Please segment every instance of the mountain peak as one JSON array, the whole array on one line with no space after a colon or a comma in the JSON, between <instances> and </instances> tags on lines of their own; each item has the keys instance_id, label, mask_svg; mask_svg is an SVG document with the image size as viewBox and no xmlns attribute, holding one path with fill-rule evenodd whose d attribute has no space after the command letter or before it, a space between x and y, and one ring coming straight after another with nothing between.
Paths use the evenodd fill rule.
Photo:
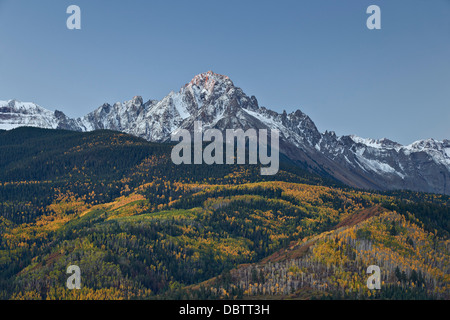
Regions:
<instances>
[{"instance_id":1,"label":"mountain peak","mask_svg":"<svg viewBox=\"0 0 450 320\"><path fill-rule=\"evenodd\" d=\"M135 106L141 106L143 104L143 100L142 96L134 96L132 100L132 104Z\"/></svg>"},{"instance_id":2,"label":"mountain peak","mask_svg":"<svg viewBox=\"0 0 450 320\"><path fill-rule=\"evenodd\" d=\"M195 76L189 83L184 86L187 87L194 87L192 86L202 87L211 92L217 84L225 84L233 86L233 83L228 76L215 73L212 71L207 71L209 72L202 73Z\"/></svg>"}]
</instances>

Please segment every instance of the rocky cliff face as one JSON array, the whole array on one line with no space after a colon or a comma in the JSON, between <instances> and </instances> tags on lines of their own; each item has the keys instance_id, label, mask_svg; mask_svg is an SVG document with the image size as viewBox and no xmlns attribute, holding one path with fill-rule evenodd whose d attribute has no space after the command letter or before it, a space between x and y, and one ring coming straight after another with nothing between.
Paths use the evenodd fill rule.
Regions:
<instances>
[{"instance_id":1,"label":"rocky cliff face","mask_svg":"<svg viewBox=\"0 0 450 320\"><path fill-rule=\"evenodd\" d=\"M20 126L32 126L83 131L106 129L121 131L155 142L169 141L171 133L180 128L192 130L194 121L202 121L204 129L211 128L224 129L278 129L280 133L280 150L290 158L303 164L311 170L321 174L329 175L353 187L376 189L405 189L446 194L450 194L450 140L436 141L431 139L416 142L408 146L403 146L387 139L377 140L365 139L354 136L337 136L332 132L320 133L311 119L299 110L291 113L278 113L260 106L255 96L249 97L226 76L217 74L210 71L196 76L177 92L170 92L162 101L150 100L145 103L141 97L137 96L123 103L105 104L82 118L70 119L59 111L52 112L31 103L23 103L13 100L0 102L0 129L10 129Z\"/></svg>"}]
</instances>

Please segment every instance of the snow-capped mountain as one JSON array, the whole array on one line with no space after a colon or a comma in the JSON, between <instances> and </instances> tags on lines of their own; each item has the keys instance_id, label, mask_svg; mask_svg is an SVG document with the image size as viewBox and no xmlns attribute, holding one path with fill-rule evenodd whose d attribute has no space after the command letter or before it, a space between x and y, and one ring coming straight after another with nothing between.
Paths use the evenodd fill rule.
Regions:
<instances>
[{"instance_id":1,"label":"snow-capped mountain","mask_svg":"<svg viewBox=\"0 0 450 320\"><path fill-rule=\"evenodd\" d=\"M76 120L68 118L63 112L57 110L51 111L41 107L35 103L21 102L13 99L14 100L0 101L0 130L10 130L19 127L27 126L54 129L62 129L78 131L83 131Z\"/></svg>"},{"instance_id":2,"label":"snow-capped mountain","mask_svg":"<svg viewBox=\"0 0 450 320\"><path fill-rule=\"evenodd\" d=\"M0 129L10 129L20 126L33 126L45 128L56 128L80 131L107 129L120 131L144 138L150 141L161 142L170 140L170 134L180 128L192 130L194 121L202 121L203 128L232 129L278 129L280 133L280 150L291 159L318 173L331 176L347 184L355 187L377 189L407 189L420 191L450 194L450 163L450 140L440 142L432 139L415 142L407 147L387 139L377 140L365 139L354 136L337 136L332 132L320 133L311 119L299 110L291 113L278 113L260 106L254 96L249 97L227 77L210 71L196 76L177 92L171 92L160 101L150 100L144 103L142 97L136 96L132 100L121 103L105 104L82 118L70 119L59 111L51 112L32 103L23 103L13 100L0 102Z\"/></svg>"}]
</instances>

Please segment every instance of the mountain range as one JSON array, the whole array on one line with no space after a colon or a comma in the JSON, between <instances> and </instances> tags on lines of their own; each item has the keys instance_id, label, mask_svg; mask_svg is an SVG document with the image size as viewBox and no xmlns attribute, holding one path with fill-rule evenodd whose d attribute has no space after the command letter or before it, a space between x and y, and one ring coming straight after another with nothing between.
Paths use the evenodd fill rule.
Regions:
<instances>
[{"instance_id":1,"label":"mountain range","mask_svg":"<svg viewBox=\"0 0 450 320\"><path fill-rule=\"evenodd\" d=\"M202 121L204 129L215 128L220 130L231 129L278 129L280 133L280 150L291 160L315 173L331 177L352 187L368 189L385 190L404 189L434 193L450 194L450 140L437 141L433 139L421 140L405 146L388 139L374 140L351 135L338 136L332 131L319 132L313 121L301 111L278 113L259 105L255 96L249 97L226 76L209 71L196 76L177 92L172 91L161 100L149 100L145 103L142 97L136 96L131 100L111 105L106 103L87 115L76 119L69 118L61 111L51 111L32 103L26 103L15 100L0 101L0 129L7 130L25 126L55 129L61 129L84 132L105 129L123 132L154 142L169 142L171 133L181 128L191 130L195 121Z\"/></svg>"}]
</instances>

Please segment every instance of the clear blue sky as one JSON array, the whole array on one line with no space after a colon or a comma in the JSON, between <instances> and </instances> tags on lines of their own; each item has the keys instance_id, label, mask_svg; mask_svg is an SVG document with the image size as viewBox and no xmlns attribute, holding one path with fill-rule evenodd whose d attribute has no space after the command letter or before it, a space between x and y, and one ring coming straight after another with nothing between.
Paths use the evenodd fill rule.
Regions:
<instances>
[{"instance_id":1,"label":"clear blue sky","mask_svg":"<svg viewBox=\"0 0 450 320\"><path fill-rule=\"evenodd\" d=\"M450 139L450 0L409 0L383 1L349 0L279 1L249 0L131 1L42 0L38 1L0 0L0 100L15 99L34 102L51 110L59 109L72 117L79 117L107 102L126 101L139 94L145 99L161 99L172 90L177 91L196 74L210 70L227 75L249 95L255 95L262 105L277 111L301 109L311 117L321 131L334 130L338 135L355 134L363 137L380 138L387 137L404 144L423 138ZM382 12L382 30L366 29L366 8L373 3L379 5ZM82 14L82 30L66 29L66 8L73 3L81 7Z\"/></svg>"}]
</instances>

